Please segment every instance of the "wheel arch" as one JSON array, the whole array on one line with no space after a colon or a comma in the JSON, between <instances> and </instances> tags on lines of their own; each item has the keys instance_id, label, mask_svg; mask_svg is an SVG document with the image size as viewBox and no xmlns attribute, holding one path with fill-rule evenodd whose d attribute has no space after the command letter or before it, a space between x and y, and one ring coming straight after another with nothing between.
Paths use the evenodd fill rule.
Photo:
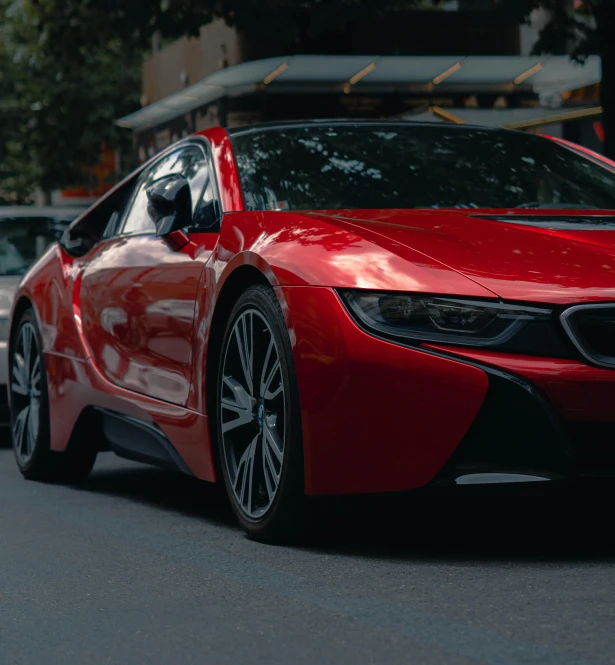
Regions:
<instances>
[{"instance_id":1,"label":"wheel arch","mask_svg":"<svg viewBox=\"0 0 615 665\"><path fill-rule=\"evenodd\" d=\"M291 341L291 346L294 347L294 334L287 302L282 289L277 283L274 273L266 266L257 266L250 262L243 262L224 275L220 289L215 299L205 353L204 374L201 380L201 409L208 416L211 450L214 462L216 477L220 477L220 470L217 446L216 425L216 384L219 355L221 351L225 329L233 308L238 299L245 290L252 286L257 285L267 286L273 290L280 304Z\"/></svg>"},{"instance_id":2,"label":"wheel arch","mask_svg":"<svg viewBox=\"0 0 615 665\"><path fill-rule=\"evenodd\" d=\"M205 393L204 408L206 413L211 417L215 417L214 401L216 392L215 387L217 364L217 359L221 349L225 328L234 305L245 290L254 285L265 285L273 288L270 282L262 271L253 265L243 264L232 271L225 280L216 299L209 333L205 365L205 376L204 387Z\"/></svg>"}]
</instances>

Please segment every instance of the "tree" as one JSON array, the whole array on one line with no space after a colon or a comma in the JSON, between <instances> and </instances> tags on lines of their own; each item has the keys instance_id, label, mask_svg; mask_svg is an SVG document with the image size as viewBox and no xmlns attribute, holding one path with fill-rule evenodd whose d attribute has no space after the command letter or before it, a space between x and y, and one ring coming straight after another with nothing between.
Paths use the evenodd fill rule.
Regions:
<instances>
[{"instance_id":1,"label":"tree","mask_svg":"<svg viewBox=\"0 0 615 665\"><path fill-rule=\"evenodd\" d=\"M356 19L414 7L438 7L446 0L154 0L150 3L139 0L21 0L29 8L30 16L36 23L40 38L47 51L56 53L60 58L73 61L82 57L88 48L96 49L115 37L138 50L149 48L154 33L170 39L186 36L198 36L200 27L220 18L240 31L250 31L279 42L293 42L300 38L299 18L308 15L308 32L316 34L332 27L337 29Z\"/></svg>"},{"instance_id":2,"label":"tree","mask_svg":"<svg viewBox=\"0 0 615 665\"><path fill-rule=\"evenodd\" d=\"M49 48L41 38L41 27L34 3L1 1L3 12L0 16L0 62L4 65L1 85L0 119L1 189L23 200L39 188L48 196L53 190L83 183L85 175L84 166L92 166L100 158L101 144L105 143L116 149L127 149L128 138L114 123L119 114L131 112L139 106L141 54L134 46L111 36L100 42L95 49L88 49L82 44L81 56L77 61L61 58L61 50ZM76 38L74 34L67 34L64 39Z\"/></svg>"},{"instance_id":3,"label":"tree","mask_svg":"<svg viewBox=\"0 0 615 665\"><path fill-rule=\"evenodd\" d=\"M18 68L13 63L2 29L6 8L5 0L0 0L0 156L0 205L5 205L13 203L20 204L26 202L28 198L28 192L20 176L19 167L15 160L15 139L19 137L16 132L19 109L15 93L19 72Z\"/></svg>"},{"instance_id":4,"label":"tree","mask_svg":"<svg viewBox=\"0 0 615 665\"><path fill-rule=\"evenodd\" d=\"M542 31L533 50L537 53L567 54L571 53L572 57L582 61L589 54L600 55L602 62L601 103L603 110L602 117L605 137L603 151L608 158L615 159L615 0L578 0L574 3L567 0L500 0L498 10L519 23L527 22L534 9L543 8L552 11L552 18Z\"/></svg>"},{"instance_id":5,"label":"tree","mask_svg":"<svg viewBox=\"0 0 615 665\"><path fill-rule=\"evenodd\" d=\"M114 120L139 108L140 86L140 67L145 50L150 48L154 34L166 39L198 35L201 26L220 17L240 30L257 32L260 36L286 43L300 40L307 15L308 31L315 34L361 17L425 3L425 0L269 0L156 0L150 3L139 0L0 0L0 44L0 64L5 61L13 76L5 81L6 92L0 111L0 125L5 125L6 131L0 134L0 145L5 173L0 172L0 189L18 191L24 196L36 189L46 192L78 183L83 176L83 165L90 165L98 159L101 141L115 148L125 146L130 137L116 127ZM433 7L442 0L430 0Z\"/></svg>"}]
</instances>

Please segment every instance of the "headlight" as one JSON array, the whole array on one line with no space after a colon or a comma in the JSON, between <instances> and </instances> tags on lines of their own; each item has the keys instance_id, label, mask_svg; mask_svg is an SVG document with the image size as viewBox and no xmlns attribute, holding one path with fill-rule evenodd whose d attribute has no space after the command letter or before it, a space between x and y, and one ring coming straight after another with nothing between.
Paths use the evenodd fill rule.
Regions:
<instances>
[{"instance_id":1,"label":"headlight","mask_svg":"<svg viewBox=\"0 0 615 665\"><path fill-rule=\"evenodd\" d=\"M358 323L373 332L383 336L413 342L427 342L453 344L476 347L488 347L493 350L540 355L551 357L567 357L570 352L562 335L553 323L553 312L549 309L508 304L497 301L477 301L444 297L360 291L340 291L342 299Z\"/></svg>"}]
</instances>

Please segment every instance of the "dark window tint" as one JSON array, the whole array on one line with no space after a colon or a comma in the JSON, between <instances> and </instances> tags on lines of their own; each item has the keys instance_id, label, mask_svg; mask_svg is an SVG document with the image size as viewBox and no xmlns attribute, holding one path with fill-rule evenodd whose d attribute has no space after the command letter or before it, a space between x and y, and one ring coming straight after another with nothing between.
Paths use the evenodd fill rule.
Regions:
<instances>
[{"instance_id":1,"label":"dark window tint","mask_svg":"<svg viewBox=\"0 0 615 665\"><path fill-rule=\"evenodd\" d=\"M543 138L521 133L467 128L365 124L273 128L239 133L232 137L246 204L252 210L276 209L425 208L515 208L615 208L615 172L578 153Z\"/></svg>"},{"instance_id":2,"label":"dark window tint","mask_svg":"<svg viewBox=\"0 0 615 665\"><path fill-rule=\"evenodd\" d=\"M45 217L18 217L14 218L0 218L0 275L23 275L35 261L41 257L51 243L57 241L71 220L64 222Z\"/></svg>"}]
</instances>

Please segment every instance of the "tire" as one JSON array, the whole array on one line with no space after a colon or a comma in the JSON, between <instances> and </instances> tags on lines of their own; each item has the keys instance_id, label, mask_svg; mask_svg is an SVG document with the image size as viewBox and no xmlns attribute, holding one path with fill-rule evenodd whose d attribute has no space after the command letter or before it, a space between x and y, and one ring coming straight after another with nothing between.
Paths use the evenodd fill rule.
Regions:
<instances>
[{"instance_id":1,"label":"tire","mask_svg":"<svg viewBox=\"0 0 615 665\"><path fill-rule=\"evenodd\" d=\"M24 477L31 480L74 483L86 479L96 461L97 449L86 445L70 445L64 453L50 450L50 421L47 374L42 349L41 335L32 309L28 309L23 314L12 336L9 364L10 415L12 443L18 468Z\"/></svg>"},{"instance_id":2,"label":"tire","mask_svg":"<svg viewBox=\"0 0 615 665\"><path fill-rule=\"evenodd\" d=\"M306 525L303 451L299 395L291 345L279 303L273 291L265 286L257 285L248 288L239 298L230 315L223 338L217 375L216 424L219 461L228 497L239 522L250 538L264 542L289 542L299 536Z\"/></svg>"}]
</instances>

